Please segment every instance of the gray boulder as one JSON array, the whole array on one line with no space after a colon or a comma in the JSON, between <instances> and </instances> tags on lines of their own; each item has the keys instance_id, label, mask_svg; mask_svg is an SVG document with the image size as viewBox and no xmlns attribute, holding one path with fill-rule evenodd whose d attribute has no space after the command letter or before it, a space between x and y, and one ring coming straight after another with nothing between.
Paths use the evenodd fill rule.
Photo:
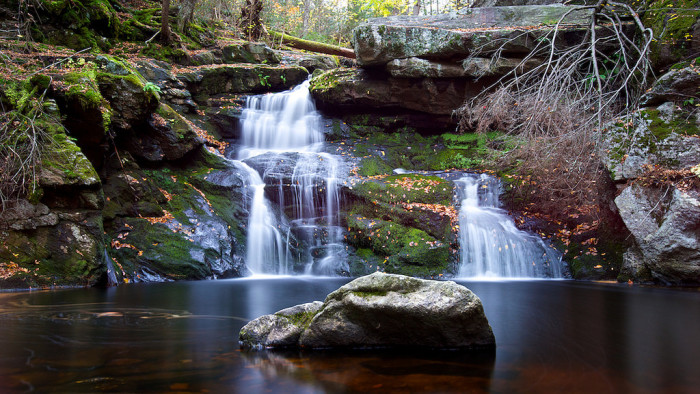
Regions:
<instances>
[{"instance_id":1,"label":"gray boulder","mask_svg":"<svg viewBox=\"0 0 700 394\"><path fill-rule=\"evenodd\" d=\"M637 248L630 249L625 255L625 269L631 273L649 272L653 279L659 282L669 284L700 284L700 234L697 227L700 222L700 194L695 190L682 191L674 187L664 189L634 185L625 188L615 201L623 221L634 237Z\"/></svg>"},{"instance_id":2,"label":"gray boulder","mask_svg":"<svg viewBox=\"0 0 700 394\"><path fill-rule=\"evenodd\" d=\"M354 280L328 295L324 303L305 304L255 319L242 328L240 335L241 346L247 348L299 347L306 348L363 348L396 347L467 348L495 346L495 338L484 312L480 299L468 289L451 281L433 281L377 272Z\"/></svg>"},{"instance_id":3,"label":"gray boulder","mask_svg":"<svg viewBox=\"0 0 700 394\"><path fill-rule=\"evenodd\" d=\"M688 99L700 97L700 74L697 67L690 66L680 69L672 69L657 80L649 91L645 93L641 100L643 105L657 105L669 101L680 103Z\"/></svg>"},{"instance_id":4,"label":"gray boulder","mask_svg":"<svg viewBox=\"0 0 700 394\"><path fill-rule=\"evenodd\" d=\"M564 27L560 26L562 31L561 40L562 45L570 44L581 39L582 35L575 32L582 32L590 25L591 9L584 9L572 11L572 7L557 5L500 7L464 9L454 13L431 16L398 16L372 19L358 26L353 32L353 45L357 58L357 62L362 66L377 66L386 64L392 60L416 57L435 59L446 59L465 58L477 49L483 54L491 54L498 50L511 54L527 54L538 44L538 39L550 33L551 29L546 28L532 29L532 26L553 26L566 14Z\"/></svg>"},{"instance_id":5,"label":"gray boulder","mask_svg":"<svg viewBox=\"0 0 700 394\"><path fill-rule=\"evenodd\" d=\"M664 105L654 108L647 108L621 119L613 125L609 125L605 131L600 147L601 156L614 181L622 181L636 178L646 171L645 166L658 165L671 169L679 170L696 165L700 157L700 139L697 138L698 126L696 115L674 110L674 105Z\"/></svg>"}]
</instances>

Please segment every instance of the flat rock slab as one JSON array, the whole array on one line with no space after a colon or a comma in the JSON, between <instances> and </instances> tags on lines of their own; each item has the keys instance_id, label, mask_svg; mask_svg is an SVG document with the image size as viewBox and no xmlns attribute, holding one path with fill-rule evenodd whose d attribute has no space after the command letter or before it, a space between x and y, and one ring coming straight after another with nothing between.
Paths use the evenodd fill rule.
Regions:
<instances>
[{"instance_id":1,"label":"flat rock slab","mask_svg":"<svg viewBox=\"0 0 700 394\"><path fill-rule=\"evenodd\" d=\"M542 5L540 6L516 6L466 9L462 12L430 16L398 16L372 19L358 26L353 32L353 45L357 58L357 62L362 66L381 66L393 60L414 57L437 59L446 59L463 58L477 51L483 56L501 49L505 54L527 54L537 45L538 39L551 33L558 22L562 21L559 27L560 35L563 45L580 40L581 34L590 24L592 9L578 9L574 7L558 5Z\"/></svg>"},{"instance_id":2,"label":"flat rock slab","mask_svg":"<svg viewBox=\"0 0 700 394\"><path fill-rule=\"evenodd\" d=\"M242 348L308 348L312 349L335 348L443 348L455 349L495 347L495 339L479 298L467 288L450 281L433 281L392 274L375 273L355 280L328 295L323 303L317 302L300 305L255 319L241 329L239 338Z\"/></svg>"}]
</instances>

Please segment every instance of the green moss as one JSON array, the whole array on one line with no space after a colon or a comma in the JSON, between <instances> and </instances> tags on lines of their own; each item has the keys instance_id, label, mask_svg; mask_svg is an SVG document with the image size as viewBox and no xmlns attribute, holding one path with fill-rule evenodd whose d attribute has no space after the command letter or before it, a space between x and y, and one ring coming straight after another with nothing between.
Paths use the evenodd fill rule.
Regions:
<instances>
[{"instance_id":1,"label":"green moss","mask_svg":"<svg viewBox=\"0 0 700 394\"><path fill-rule=\"evenodd\" d=\"M152 42L142 49L140 54L146 56L151 57L155 59L160 60L177 63L183 63L187 61L188 57L187 53L181 48L176 48L168 46L164 46Z\"/></svg>"},{"instance_id":2,"label":"green moss","mask_svg":"<svg viewBox=\"0 0 700 394\"><path fill-rule=\"evenodd\" d=\"M331 90L337 86L342 81L351 78L355 75L355 71L351 69L346 69L340 68L338 69L330 70L318 76L311 79L309 90L313 92L316 91L324 91Z\"/></svg>"},{"instance_id":3,"label":"green moss","mask_svg":"<svg viewBox=\"0 0 700 394\"><path fill-rule=\"evenodd\" d=\"M360 216L350 215L347 220L349 230L348 243L359 248L365 248L371 250L375 255L384 257L378 268L382 271L422 277L437 276L443 273L448 269L449 255L449 246L437 240L421 230L404 226L389 221L369 219Z\"/></svg>"},{"instance_id":4,"label":"green moss","mask_svg":"<svg viewBox=\"0 0 700 394\"><path fill-rule=\"evenodd\" d=\"M389 293L386 291L376 290L374 291L356 291L350 292L353 294L362 298L382 297L387 295Z\"/></svg>"},{"instance_id":5,"label":"green moss","mask_svg":"<svg viewBox=\"0 0 700 394\"><path fill-rule=\"evenodd\" d=\"M692 116L684 116L684 114L674 114L672 118L667 120L662 119L658 110L651 109L641 111L642 116L648 121L650 122L648 126L650 131L657 140L663 140L669 137L673 133L685 136L695 136L700 135L698 125L695 121ZM652 142L647 142L648 144L652 144Z\"/></svg>"},{"instance_id":6,"label":"green moss","mask_svg":"<svg viewBox=\"0 0 700 394\"><path fill-rule=\"evenodd\" d=\"M646 10L642 18L644 25L651 28L655 35L651 48L651 60L658 67L676 62L686 57L692 46L692 27L700 16L700 1L696 0L648 0Z\"/></svg>"},{"instance_id":7,"label":"green moss","mask_svg":"<svg viewBox=\"0 0 700 394\"><path fill-rule=\"evenodd\" d=\"M358 174L362 176L371 176L382 175L391 173L392 168L385 163L381 158L375 157L369 157L361 160L359 164Z\"/></svg>"},{"instance_id":8,"label":"green moss","mask_svg":"<svg viewBox=\"0 0 700 394\"><path fill-rule=\"evenodd\" d=\"M375 182L365 182L355 186L356 192L369 198L388 203L413 203L438 204L449 205L452 199L453 187L450 182L436 176L428 176L416 174L407 174L390 176Z\"/></svg>"},{"instance_id":9,"label":"green moss","mask_svg":"<svg viewBox=\"0 0 700 394\"><path fill-rule=\"evenodd\" d=\"M63 80L63 81L67 86L66 95L69 99L77 101L83 109L97 109L105 103L95 80L95 74L94 70L87 70L89 71L75 72L67 73Z\"/></svg>"},{"instance_id":10,"label":"green moss","mask_svg":"<svg viewBox=\"0 0 700 394\"><path fill-rule=\"evenodd\" d=\"M296 326L304 328L308 327L315 316L319 312L311 310L312 311L305 311L290 315L278 314L275 315L286 318L290 323Z\"/></svg>"}]
</instances>

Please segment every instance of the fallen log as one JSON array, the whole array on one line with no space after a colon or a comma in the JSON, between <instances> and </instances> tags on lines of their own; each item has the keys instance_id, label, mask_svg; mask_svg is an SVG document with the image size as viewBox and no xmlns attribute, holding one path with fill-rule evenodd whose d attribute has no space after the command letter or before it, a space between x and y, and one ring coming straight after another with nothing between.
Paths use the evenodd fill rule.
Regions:
<instances>
[{"instance_id":1,"label":"fallen log","mask_svg":"<svg viewBox=\"0 0 700 394\"><path fill-rule=\"evenodd\" d=\"M270 30L268 30L268 34L275 40L281 40L282 43L294 48L331 55L341 56L354 59L355 55L354 51L351 49L323 43L301 39L302 38L295 37L282 33Z\"/></svg>"}]
</instances>

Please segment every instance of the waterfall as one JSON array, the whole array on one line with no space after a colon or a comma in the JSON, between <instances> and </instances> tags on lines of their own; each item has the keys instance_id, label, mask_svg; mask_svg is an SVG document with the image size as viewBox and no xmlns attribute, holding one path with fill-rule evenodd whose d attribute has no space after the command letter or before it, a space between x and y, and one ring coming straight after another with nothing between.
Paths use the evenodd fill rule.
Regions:
<instances>
[{"instance_id":1,"label":"waterfall","mask_svg":"<svg viewBox=\"0 0 700 394\"><path fill-rule=\"evenodd\" d=\"M287 274L289 269L286 248L287 243L282 241L282 236L279 230L278 222L265 196L265 184L258 173L254 169L242 162L237 162L241 169L245 171L248 176L249 198L250 202L248 224L247 229L246 262L249 269L255 274L271 273L282 274Z\"/></svg>"},{"instance_id":2,"label":"waterfall","mask_svg":"<svg viewBox=\"0 0 700 394\"><path fill-rule=\"evenodd\" d=\"M309 80L289 91L248 97L246 101L246 106L241 115L241 148L238 153L238 159L243 160L267 152L317 152L322 148L324 137L320 127L321 117L317 111L308 91Z\"/></svg>"},{"instance_id":3,"label":"waterfall","mask_svg":"<svg viewBox=\"0 0 700 394\"><path fill-rule=\"evenodd\" d=\"M332 275L348 271L347 261L342 228L339 224L338 215L340 204L339 185L345 176L346 169L339 157L324 152L324 139L320 117L308 92L308 81L290 91L249 97L241 118L241 136L237 156L249 170L251 194L247 240L247 266L255 273L276 274L299 273L322 275ZM282 215L287 223L285 235L281 233L275 214ZM277 204L276 210L271 207L272 203ZM294 251L288 246L293 243Z\"/></svg>"},{"instance_id":4,"label":"waterfall","mask_svg":"<svg viewBox=\"0 0 700 394\"><path fill-rule=\"evenodd\" d=\"M562 277L562 264L560 254L544 243L541 238L518 229L511 218L499 206L500 182L496 178L483 174L468 174L456 181L461 202L459 213L459 235L461 260L458 277L558 278Z\"/></svg>"}]
</instances>

